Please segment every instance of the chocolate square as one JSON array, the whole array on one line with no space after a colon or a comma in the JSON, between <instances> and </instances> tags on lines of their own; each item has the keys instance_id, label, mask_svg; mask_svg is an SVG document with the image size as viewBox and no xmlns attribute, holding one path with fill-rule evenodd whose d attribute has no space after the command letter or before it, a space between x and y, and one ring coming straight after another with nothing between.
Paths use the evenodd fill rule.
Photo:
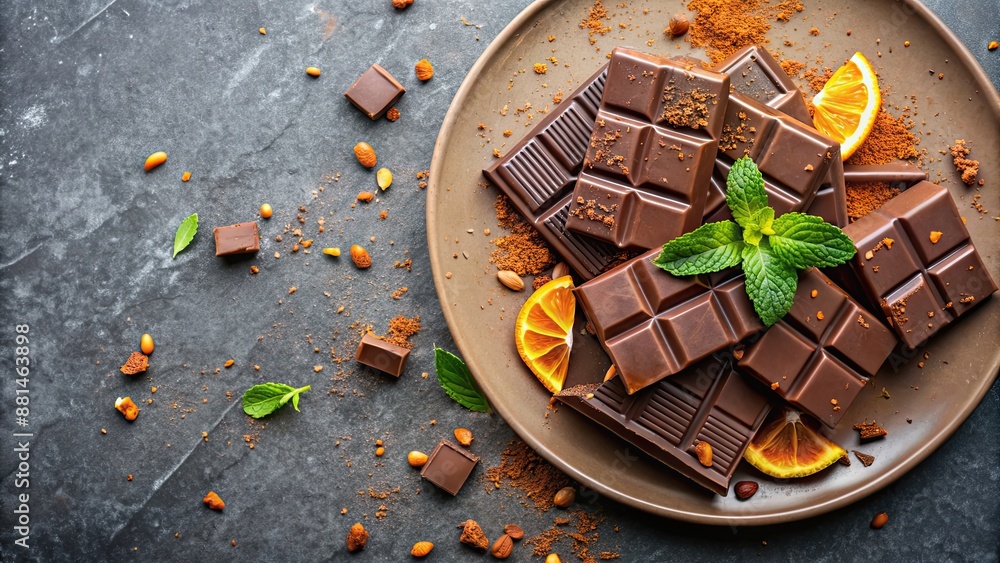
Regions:
<instances>
[{"instance_id":1,"label":"chocolate square","mask_svg":"<svg viewBox=\"0 0 1000 563\"><path fill-rule=\"evenodd\" d=\"M479 457L464 449L446 440L442 440L431 453L421 471L421 476L452 495L456 495L464 484L479 461Z\"/></svg>"},{"instance_id":2,"label":"chocolate square","mask_svg":"<svg viewBox=\"0 0 1000 563\"><path fill-rule=\"evenodd\" d=\"M259 244L258 227L256 222L247 222L226 226L213 228L216 250L216 256L221 256L259 252Z\"/></svg>"},{"instance_id":3,"label":"chocolate square","mask_svg":"<svg viewBox=\"0 0 1000 563\"><path fill-rule=\"evenodd\" d=\"M411 350L383 340L368 332L362 338L356 351L355 359L359 362L399 378L405 367L410 351Z\"/></svg>"},{"instance_id":4,"label":"chocolate square","mask_svg":"<svg viewBox=\"0 0 1000 563\"><path fill-rule=\"evenodd\" d=\"M372 64L351 86L344 94L351 103L373 120L381 118L402 96L405 92L405 88L387 71L377 64Z\"/></svg>"}]
</instances>

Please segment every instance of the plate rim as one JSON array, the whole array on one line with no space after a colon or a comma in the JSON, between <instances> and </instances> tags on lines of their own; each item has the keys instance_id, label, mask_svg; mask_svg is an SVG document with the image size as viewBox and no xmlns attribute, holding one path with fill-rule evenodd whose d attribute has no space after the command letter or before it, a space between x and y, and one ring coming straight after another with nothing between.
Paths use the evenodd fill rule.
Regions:
<instances>
[{"instance_id":1,"label":"plate rim","mask_svg":"<svg viewBox=\"0 0 1000 563\"><path fill-rule=\"evenodd\" d=\"M1000 355L991 366L993 373L961 412L898 464L879 476L844 494L821 503L797 509L760 514L732 516L706 514L662 506L620 491L583 473L564 461L550 448L533 438L522 421L509 418L488 391L482 390L493 408L521 439L546 460L578 482L615 501L656 515L699 524L735 526L757 526L796 521L823 514L854 503L893 483L925 459L951 437L979 405L1000 375ZM456 92L443 121L434 145L426 201L431 202L440 191L439 185L445 146L465 102L485 68L501 53L505 45L516 37L527 24L548 8L569 0L534 0L501 30L474 63ZM985 71L969 50L942 20L919 0L902 0L901 5L926 21L956 53L986 98L986 105L991 108L996 120L1000 122L1000 95ZM480 368L474 358L467 358L463 350L470 349L461 333L456 328L457 321L446 305L445 276L443 270L433 258L439 251L436 207L428 203L426 209L426 227L433 282L445 321L455 344L476 380Z\"/></svg>"}]
</instances>

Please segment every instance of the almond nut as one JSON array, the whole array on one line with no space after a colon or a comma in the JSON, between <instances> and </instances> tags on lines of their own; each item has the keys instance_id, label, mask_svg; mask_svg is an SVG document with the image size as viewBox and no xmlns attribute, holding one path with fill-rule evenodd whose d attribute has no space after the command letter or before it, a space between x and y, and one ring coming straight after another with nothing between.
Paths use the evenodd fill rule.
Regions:
<instances>
[{"instance_id":1,"label":"almond nut","mask_svg":"<svg viewBox=\"0 0 1000 563\"><path fill-rule=\"evenodd\" d=\"M154 349L154 342L152 336L147 333L141 336L140 343L140 348L143 353L148 356L153 353Z\"/></svg>"},{"instance_id":2,"label":"almond nut","mask_svg":"<svg viewBox=\"0 0 1000 563\"><path fill-rule=\"evenodd\" d=\"M307 75L311 76L312 77L319 77L321 73L321 69L317 67L309 66L311 67L307 67L305 71Z\"/></svg>"},{"instance_id":3,"label":"almond nut","mask_svg":"<svg viewBox=\"0 0 1000 563\"><path fill-rule=\"evenodd\" d=\"M422 541L414 544L411 550L411 555L415 557L423 557L429 554L434 547L433 543L426 541Z\"/></svg>"},{"instance_id":4,"label":"almond nut","mask_svg":"<svg viewBox=\"0 0 1000 563\"><path fill-rule=\"evenodd\" d=\"M416 63L415 70L417 78L422 81L426 81L432 78L434 74L434 69L430 62L426 59L422 59Z\"/></svg>"},{"instance_id":5,"label":"almond nut","mask_svg":"<svg viewBox=\"0 0 1000 563\"><path fill-rule=\"evenodd\" d=\"M746 500L753 496L757 491L759 487L758 483L753 481L741 481L736 483L735 488L736 496L741 500Z\"/></svg>"},{"instance_id":6,"label":"almond nut","mask_svg":"<svg viewBox=\"0 0 1000 563\"><path fill-rule=\"evenodd\" d=\"M508 535L514 540L518 540L522 539L525 535L523 529L519 526L515 524L507 524L504 528L504 532Z\"/></svg>"},{"instance_id":7,"label":"almond nut","mask_svg":"<svg viewBox=\"0 0 1000 563\"><path fill-rule=\"evenodd\" d=\"M567 508L575 501L575 489L572 487L564 487L555 493L553 500L554 505L561 508Z\"/></svg>"},{"instance_id":8,"label":"almond nut","mask_svg":"<svg viewBox=\"0 0 1000 563\"><path fill-rule=\"evenodd\" d=\"M354 552L364 548L368 539L369 533L360 522L353 524L350 529L346 539L346 542L349 552Z\"/></svg>"},{"instance_id":9,"label":"almond nut","mask_svg":"<svg viewBox=\"0 0 1000 563\"><path fill-rule=\"evenodd\" d=\"M689 28L689 21L685 14L678 13L669 19L668 27L665 31L670 37L671 39L682 36L688 32Z\"/></svg>"},{"instance_id":10,"label":"almond nut","mask_svg":"<svg viewBox=\"0 0 1000 563\"><path fill-rule=\"evenodd\" d=\"M706 467L711 467L713 460L713 451L711 446L708 442L702 441L697 441L695 444L695 452L700 463Z\"/></svg>"},{"instance_id":11,"label":"almond nut","mask_svg":"<svg viewBox=\"0 0 1000 563\"><path fill-rule=\"evenodd\" d=\"M148 172L164 163L167 159L167 154L163 151L157 151L148 156L144 164L144 170Z\"/></svg>"},{"instance_id":12,"label":"almond nut","mask_svg":"<svg viewBox=\"0 0 1000 563\"><path fill-rule=\"evenodd\" d=\"M386 190L391 186L393 178L391 171L387 168L381 168L377 171L376 176L377 184L382 191Z\"/></svg>"},{"instance_id":13,"label":"almond nut","mask_svg":"<svg viewBox=\"0 0 1000 563\"><path fill-rule=\"evenodd\" d=\"M881 512L876 514L871 523L871 527L874 529L879 529L883 527L887 523L889 518L887 513Z\"/></svg>"},{"instance_id":14,"label":"almond nut","mask_svg":"<svg viewBox=\"0 0 1000 563\"><path fill-rule=\"evenodd\" d=\"M498 280L505 286L514 291L520 291L524 289L525 285L522 279L515 272L508 270L502 270L497 273Z\"/></svg>"},{"instance_id":15,"label":"almond nut","mask_svg":"<svg viewBox=\"0 0 1000 563\"><path fill-rule=\"evenodd\" d=\"M350 255L356 267L360 269L366 269L370 267L372 263L372 260L368 251L359 245L355 244L350 247Z\"/></svg>"},{"instance_id":16,"label":"almond nut","mask_svg":"<svg viewBox=\"0 0 1000 563\"><path fill-rule=\"evenodd\" d=\"M498 559L506 559L511 555L513 548L513 539L507 534L502 534L494 543L490 551L493 556Z\"/></svg>"},{"instance_id":17,"label":"almond nut","mask_svg":"<svg viewBox=\"0 0 1000 563\"><path fill-rule=\"evenodd\" d=\"M552 271L551 278L556 279L571 274L568 265L564 262L560 262L556 264Z\"/></svg>"},{"instance_id":18,"label":"almond nut","mask_svg":"<svg viewBox=\"0 0 1000 563\"><path fill-rule=\"evenodd\" d=\"M376 164L377 160L375 151L367 142L359 142L354 147L354 152L357 159L360 164L368 168L373 168Z\"/></svg>"},{"instance_id":19,"label":"almond nut","mask_svg":"<svg viewBox=\"0 0 1000 563\"><path fill-rule=\"evenodd\" d=\"M407 460L410 466L415 467L421 467L427 462L428 458L427 454L419 451L410 451L407 456Z\"/></svg>"},{"instance_id":20,"label":"almond nut","mask_svg":"<svg viewBox=\"0 0 1000 563\"><path fill-rule=\"evenodd\" d=\"M473 435L471 431L465 428L456 428L454 431L454 435L456 439L462 446L469 447L473 440Z\"/></svg>"}]
</instances>

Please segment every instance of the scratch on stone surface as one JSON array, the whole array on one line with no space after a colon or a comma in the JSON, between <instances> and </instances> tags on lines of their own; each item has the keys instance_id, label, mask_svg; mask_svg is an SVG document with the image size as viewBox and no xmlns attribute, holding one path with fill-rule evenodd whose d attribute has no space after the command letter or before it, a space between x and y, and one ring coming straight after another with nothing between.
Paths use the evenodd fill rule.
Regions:
<instances>
[{"instance_id":1,"label":"scratch on stone surface","mask_svg":"<svg viewBox=\"0 0 1000 563\"><path fill-rule=\"evenodd\" d=\"M89 18L67 35L63 37L55 36L50 42L58 45L65 40L71 37L83 28L117 2L117 0L112 0L100 10Z\"/></svg>"},{"instance_id":2,"label":"scratch on stone surface","mask_svg":"<svg viewBox=\"0 0 1000 563\"><path fill-rule=\"evenodd\" d=\"M259 64L261 55L268 45L264 44L256 49L246 62L237 70L228 84L225 94L228 97L239 83L246 79L252 70Z\"/></svg>"},{"instance_id":3,"label":"scratch on stone surface","mask_svg":"<svg viewBox=\"0 0 1000 563\"><path fill-rule=\"evenodd\" d=\"M194 444L184 456L164 475L154 481L152 488L148 495L117 528L114 529L108 541L109 543L113 543L118 534L127 527L131 521L148 503L158 491L186 462L199 446L203 443L203 439L199 435ZM208 431L210 433L216 429L228 413L235 406L242 403L240 400L229 405L212 425Z\"/></svg>"},{"instance_id":4,"label":"scratch on stone surface","mask_svg":"<svg viewBox=\"0 0 1000 563\"><path fill-rule=\"evenodd\" d=\"M28 250L27 250L9 262L4 264L0 264L0 270L3 270L13 265L27 257L33 253L41 247L43 243L39 243L39 244Z\"/></svg>"}]
</instances>

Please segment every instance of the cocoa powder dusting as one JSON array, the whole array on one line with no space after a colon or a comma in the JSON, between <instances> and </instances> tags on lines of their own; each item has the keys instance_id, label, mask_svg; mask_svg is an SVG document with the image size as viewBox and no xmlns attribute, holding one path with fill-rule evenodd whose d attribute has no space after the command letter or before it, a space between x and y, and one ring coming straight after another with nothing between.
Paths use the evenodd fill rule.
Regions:
<instances>
[{"instance_id":1,"label":"cocoa powder dusting","mask_svg":"<svg viewBox=\"0 0 1000 563\"><path fill-rule=\"evenodd\" d=\"M497 247L489 256L489 261L500 270L511 270L521 276L538 274L548 269L556 263L556 255L550 249L541 236L528 222L524 220L512 205L507 197L501 194L497 198L494 207L499 226L509 230L510 234L492 239L492 243Z\"/></svg>"},{"instance_id":2,"label":"cocoa powder dusting","mask_svg":"<svg viewBox=\"0 0 1000 563\"><path fill-rule=\"evenodd\" d=\"M389 322L388 334L380 338L385 341L405 348L412 348L413 344L408 339L421 330L421 321L419 315L409 318L402 315L398 315Z\"/></svg>"},{"instance_id":3,"label":"cocoa powder dusting","mask_svg":"<svg viewBox=\"0 0 1000 563\"><path fill-rule=\"evenodd\" d=\"M484 477L498 489L505 485L519 490L526 498L531 500L538 511L543 512L552 508L555 493L564 487L572 485L570 479L558 469L551 465L535 453L527 444L520 440L512 440L501 454L501 462L499 466L488 468ZM521 501L525 506L529 506L526 501Z\"/></svg>"},{"instance_id":4,"label":"cocoa powder dusting","mask_svg":"<svg viewBox=\"0 0 1000 563\"><path fill-rule=\"evenodd\" d=\"M593 6L589 8L588 15L579 25L580 28L587 30L591 38L593 37L595 33L602 35L607 34L611 29L609 25L606 25L605 20L610 19L607 11L600 0L596 0ZM591 43L595 42L591 39Z\"/></svg>"},{"instance_id":5,"label":"cocoa powder dusting","mask_svg":"<svg viewBox=\"0 0 1000 563\"><path fill-rule=\"evenodd\" d=\"M959 138L949 150L953 158L953 163L957 172L961 173L961 180L967 185L974 185L978 174L980 163L978 160L974 160L967 158L970 153L970 149L965 146L966 141Z\"/></svg>"},{"instance_id":6,"label":"cocoa powder dusting","mask_svg":"<svg viewBox=\"0 0 1000 563\"><path fill-rule=\"evenodd\" d=\"M850 164L869 165L884 164L897 160L903 160L917 157L918 153L916 147L917 141L909 129L913 126L907 123L905 117L896 118L882 109L877 116L872 130L866 140L846 162Z\"/></svg>"},{"instance_id":7,"label":"cocoa powder dusting","mask_svg":"<svg viewBox=\"0 0 1000 563\"><path fill-rule=\"evenodd\" d=\"M730 0L693 0L687 6L688 10L698 12L689 30L690 41L693 46L705 48L713 64L717 64L741 48L751 45L763 45L769 42L766 33L770 30L772 21L789 21L794 13L803 11L804 7L799 0L786 0L772 4L762 0L744 0L740 2L734 2Z\"/></svg>"},{"instance_id":8,"label":"cocoa powder dusting","mask_svg":"<svg viewBox=\"0 0 1000 563\"><path fill-rule=\"evenodd\" d=\"M603 522L604 518L598 515L589 514L581 510L571 509L569 513L571 518L555 518L553 527L525 540L525 544L531 546L533 555L542 557L549 553L553 552L553 545L566 538L572 541L572 552L581 561L585 563L595 563L599 560L609 560L621 558L619 552L604 550L592 554L591 549L595 547L599 540L598 526ZM562 528L571 523L574 518L576 522L575 527L567 530Z\"/></svg>"},{"instance_id":9,"label":"cocoa powder dusting","mask_svg":"<svg viewBox=\"0 0 1000 563\"><path fill-rule=\"evenodd\" d=\"M848 215L851 222L855 221L882 206L886 201L899 194L900 190L884 182L859 182L846 184L846 194Z\"/></svg>"}]
</instances>

